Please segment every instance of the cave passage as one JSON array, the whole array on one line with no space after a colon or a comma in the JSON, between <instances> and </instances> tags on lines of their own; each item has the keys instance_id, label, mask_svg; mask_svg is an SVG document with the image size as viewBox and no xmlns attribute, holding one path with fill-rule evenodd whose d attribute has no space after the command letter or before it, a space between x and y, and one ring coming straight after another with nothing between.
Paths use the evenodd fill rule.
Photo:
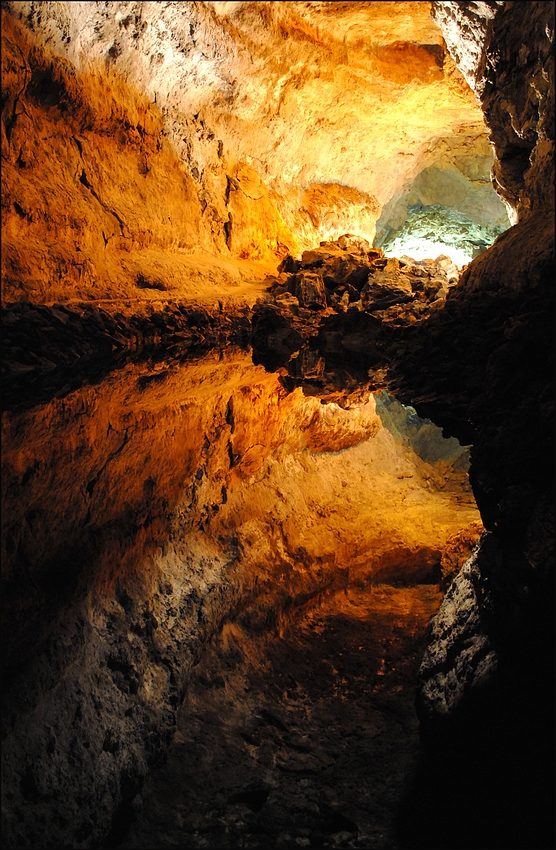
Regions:
<instances>
[{"instance_id":1,"label":"cave passage","mask_svg":"<svg viewBox=\"0 0 556 850\"><path fill-rule=\"evenodd\" d=\"M408 257L414 260L436 259L440 256L447 256L459 269L469 263L487 249L506 228L493 223L487 224L475 221L458 211L440 204L424 205L418 202L408 209L408 216L398 230L387 226L381 238L375 240L375 246L381 247L387 257Z\"/></svg>"},{"instance_id":2,"label":"cave passage","mask_svg":"<svg viewBox=\"0 0 556 850\"><path fill-rule=\"evenodd\" d=\"M544 2L212 2L54 3L2 2L2 475L2 845L13 848L360 848L543 850L554 845L554 326L554 3Z\"/></svg>"}]
</instances>

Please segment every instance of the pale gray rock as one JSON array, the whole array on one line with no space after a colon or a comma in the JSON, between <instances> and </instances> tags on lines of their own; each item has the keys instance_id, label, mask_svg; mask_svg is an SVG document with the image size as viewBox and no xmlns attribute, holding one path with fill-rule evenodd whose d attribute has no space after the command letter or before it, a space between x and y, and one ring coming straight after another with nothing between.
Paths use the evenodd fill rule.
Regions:
<instances>
[{"instance_id":1,"label":"pale gray rock","mask_svg":"<svg viewBox=\"0 0 556 850\"><path fill-rule=\"evenodd\" d=\"M421 721L425 724L452 717L472 690L476 690L489 682L496 671L498 663L498 656L489 636L484 622L483 609L485 603L481 586L482 578L478 563L478 548L456 576L448 589L438 612L431 621L429 642L420 666L417 705Z\"/></svg>"},{"instance_id":2,"label":"pale gray rock","mask_svg":"<svg viewBox=\"0 0 556 850\"><path fill-rule=\"evenodd\" d=\"M501 0L484 0L484 2L431 2L431 15L441 29L449 52L472 89L477 92L479 66L484 54L489 24L504 4Z\"/></svg>"}]
</instances>

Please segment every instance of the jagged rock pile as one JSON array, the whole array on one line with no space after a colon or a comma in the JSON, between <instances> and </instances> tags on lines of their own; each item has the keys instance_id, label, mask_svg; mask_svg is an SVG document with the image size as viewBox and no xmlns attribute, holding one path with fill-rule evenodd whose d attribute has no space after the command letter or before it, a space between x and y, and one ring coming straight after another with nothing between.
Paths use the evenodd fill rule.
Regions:
<instances>
[{"instance_id":1,"label":"jagged rock pile","mask_svg":"<svg viewBox=\"0 0 556 850\"><path fill-rule=\"evenodd\" d=\"M255 306L251 340L255 361L274 371L281 370L287 386L301 385L306 395L318 392L323 400L343 405L357 402L363 392L369 392L370 368L373 372L372 390L387 388L382 378L387 363L382 353L386 340L408 328L415 328L445 305L448 293L459 280L459 271L448 256L416 261L409 257L385 258L382 248L372 248L365 239L346 233L336 241L321 242L319 248L304 252L300 261L287 255L278 268L278 276L271 281L266 298Z\"/></svg>"},{"instance_id":2,"label":"jagged rock pile","mask_svg":"<svg viewBox=\"0 0 556 850\"><path fill-rule=\"evenodd\" d=\"M346 233L336 241L321 242L319 248L303 252L300 261L288 255L278 267L278 275L269 288L272 303L281 311L309 320L317 314L344 313L351 309L371 313L384 321L399 324L410 324L429 315L431 311L443 305L449 288L457 282L459 275L457 268L447 256L417 261L408 258L385 258L382 248L372 248L366 239Z\"/></svg>"}]
</instances>

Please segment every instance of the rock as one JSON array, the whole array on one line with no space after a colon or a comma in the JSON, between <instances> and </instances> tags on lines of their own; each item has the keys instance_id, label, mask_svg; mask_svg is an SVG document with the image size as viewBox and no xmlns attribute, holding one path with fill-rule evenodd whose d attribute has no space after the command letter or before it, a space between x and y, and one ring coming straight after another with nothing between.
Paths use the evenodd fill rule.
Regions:
<instances>
[{"instance_id":1,"label":"rock","mask_svg":"<svg viewBox=\"0 0 556 850\"><path fill-rule=\"evenodd\" d=\"M393 305L406 303L412 301L414 297L411 285L407 277L390 273L379 272L370 275L369 279L361 289L361 301L364 309L370 312L377 310L383 310Z\"/></svg>"},{"instance_id":2,"label":"rock","mask_svg":"<svg viewBox=\"0 0 556 850\"><path fill-rule=\"evenodd\" d=\"M350 300L355 300L360 296L355 289L352 294L346 286L340 286L335 289L333 293L329 297L329 304L338 312L345 312L348 308Z\"/></svg>"},{"instance_id":3,"label":"rock","mask_svg":"<svg viewBox=\"0 0 556 850\"><path fill-rule=\"evenodd\" d=\"M380 429L381 423L376 411L374 399L371 395L370 400L359 408L357 418L350 411L346 411L334 404L322 405L314 414L305 433L305 441L308 448L313 452L321 452L340 451L358 444L375 436ZM320 357L319 368L316 377L323 378L325 361ZM303 369L307 378L311 377L308 370Z\"/></svg>"},{"instance_id":4,"label":"rock","mask_svg":"<svg viewBox=\"0 0 556 850\"><path fill-rule=\"evenodd\" d=\"M369 272L369 267L367 263L362 263L358 257L349 254L346 256L335 256L325 260L320 271L327 288L332 289L342 284L347 284L355 288L359 291L368 278Z\"/></svg>"},{"instance_id":5,"label":"rock","mask_svg":"<svg viewBox=\"0 0 556 850\"><path fill-rule=\"evenodd\" d=\"M333 293L329 297L331 306L338 305L343 310L350 303L358 301L360 296L359 292L354 286L347 285L336 286Z\"/></svg>"},{"instance_id":6,"label":"rock","mask_svg":"<svg viewBox=\"0 0 556 850\"><path fill-rule=\"evenodd\" d=\"M261 306L253 313L251 343L253 347L253 358L255 363L260 363L272 372L289 361L293 353L301 348L303 344L303 339L300 334L296 332L288 319L269 306Z\"/></svg>"},{"instance_id":7,"label":"rock","mask_svg":"<svg viewBox=\"0 0 556 850\"><path fill-rule=\"evenodd\" d=\"M480 535L485 530L480 522L475 522L458 532L453 537L448 540L445 548L442 553L440 565L441 565L441 577L440 584L442 590L446 591L453 579L469 559L478 543Z\"/></svg>"},{"instance_id":8,"label":"rock","mask_svg":"<svg viewBox=\"0 0 556 850\"><path fill-rule=\"evenodd\" d=\"M299 301L297 297L288 292L280 294L275 297L275 302L277 306L286 308L295 313L295 312L299 307Z\"/></svg>"},{"instance_id":9,"label":"rock","mask_svg":"<svg viewBox=\"0 0 556 850\"><path fill-rule=\"evenodd\" d=\"M299 272L295 277L295 294L299 302L299 304L314 310L324 309L327 305L326 298L326 293L323 280L319 275L311 272Z\"/></svg>"},{"instance_id":10,"label":"rock","mask_svg":"<svg viewBox=\"0 0 556 850\"><path fill-rule=\"evenodd\" d=\"M340 248L355 253L368 254L371 248L369 242L364 238L351 234L346 234L338 238L337 243Z\"/></svg>"},{"instance_id":11,"label":"rock","mask_svg":"<svg viewBox=\"0 0 556 850\"><path fill-rule=\"evenodd\" d=\"M392 230L382 242L383 249L390 255L398 256L403 255L422 257L425 251L430 252L428 259L418 261L426 267L432 268L439 265L438 261L441 256L449 266L456 265L460 267L485 250L510 225L505 210L503 223L478 223L471 209L467 215L438 203L420 207L417 211L410 211L398 229ZM441 245L450 257L438 253Z\"/></svg>"},{"instance_id":12,"label":"rock","mask_svg":"<svg viewBox=\"0 0 556 850\"><path fill-rule=\"evenodd\" d=\"M323 262L333 256L330 252L320 249L314 249L316 250L303 251L300 267L303 268L314 268L322 266Z\"/></svg>"},{"instance_id":13,"label":"rock","mask_svg":"<svg viewBox=\"0 0 556 850\"><path fill-rule=\"evenodd\" d=\"M277 269L279 273L294 274L299 270L300 266L300 262L288 254L280 263Z\"/></svg>"},{"instance_id":14,"label":"rock","mask_svg":"<svg viewBox=\"0 0 556 850\"><path fill-rule=\"evenodd\" d=\"M429 640L418 672L417 710L424 732L428 733L435 728L453 720L473 690L482 688L492 679L497 669L498 657L489 637L483 621L483 607L485 603L481 589L481 575L477 562L477 555L473 555L455 577L447 591L438 613L431 621L429 628Z\"/></svg>"}]
</instances>

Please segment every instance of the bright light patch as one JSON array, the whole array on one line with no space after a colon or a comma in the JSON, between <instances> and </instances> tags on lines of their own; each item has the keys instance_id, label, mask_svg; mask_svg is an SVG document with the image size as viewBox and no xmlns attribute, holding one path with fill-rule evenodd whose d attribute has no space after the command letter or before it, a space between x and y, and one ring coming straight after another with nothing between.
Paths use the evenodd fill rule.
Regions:
<instances>
[{"instance_id":1,"label":"bright light patch","mask_svg":"<svg viewBox=\"0 0 556 850\"><path fill-rule=\"evenodd\" d=\"M456 210L439 205L424 206L419 203L409 208L407 218L399 229L394 230L386 225L386 233L375 243L381 247L387 257L399 257L405 255L417 261L428 259L434 260L441 255L450 257L453 263L461 269L491 245L503 230L497 226L486 226L468 218Z\"/></svg>"},{"instance_id":2,"label":"bright light patch","mask_svg":"<svg viewBox=\"0 0 556 850\"><path fill-rule=\"evenodd\" d=\"M389 243L385 252L385 256L390 257L399 257L405 255L415 260L434 259L441 255L448 256L459 269L473 260L470 252L461 249L445 243L425 239L413 238L400 238Z\"/></svg>"}]
</instances>

